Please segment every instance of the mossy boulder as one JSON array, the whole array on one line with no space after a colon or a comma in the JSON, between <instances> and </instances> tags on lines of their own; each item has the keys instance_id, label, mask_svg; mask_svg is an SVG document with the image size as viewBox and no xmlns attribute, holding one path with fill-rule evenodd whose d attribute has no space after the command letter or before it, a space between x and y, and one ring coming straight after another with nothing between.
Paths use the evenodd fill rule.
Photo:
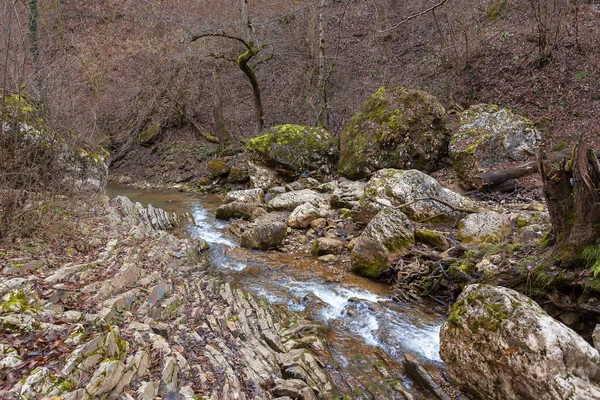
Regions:
<instances>
[{"instance_id":1,"label":"mossy boulder","mask_svg":"<svg viewBox=\"0 0 600 400\"><path fill-rule=\"evenodd\" d=\"M412 223L404 213L394 209L387 209L378 213L369 223L360 236L354 242L354 246L351 253L351 266L353 271L364 276L376 278L389 269L392 261L399 256L406 254L410 246L414 244L414 236Z\"/></svg>"},{"instance_id":2,"label":"mossy boulder","mask_svg":"<svg viewBox=\"0 0 600 400\"><path fill-rule=\"evenodd\" d=\"M425 221L429 223L442 223L456 220L465 214L434 200L417 200L428 198L436 198L456 207L468 208L473 206L469 199L441 186L436 180L428 175L417 170L382 169L376 172L366 185L363 196L357 204L352 208L353 218L358 224L366 224L376 213L385 208L403 206L402 210L412 221Z\"/></svg>"},{"instance_id":3,"label":"mossy boulder","mask_svg":"<svg viewBox=\"0 0 600 400\"><path fill-rule=\"evenodd\" d=\"M207 175L212 178L215 178L227 175L229 171L229 166L225 161L218 159L209 161L206 165Z\"/></svg>"},{"instance_id":4,"label":"mossy boulder","mask_svg":"<svg viewBox=\"0 0 600 400\"><path fill-rule=\"evenodd\" d=\"M247 145L247 149L252 159L264 165L275 169L284 176L296 176L306 171L313 171L320 170L328 174L332 171L338 156L338 145L336 140L326 129L297 125L287 124L270 128L264 131L262 135L251 139Z\"/></svg>"},{"instance_id":5,"label":"mossy boulder","mask_svg":"<svg viewBox=\"0 0 600 400\"><path fill-rule=\"evenodd\" d=\"M491 104L480 104L472 106L461 114L459 128L453 133L449 147L449 153L452 164L459 178L468 185L478 188L481 184L476 177L480 174L498 169L504 164L512 162L533 160L535 150L541 143L541 134L530 120L511 111Z\"/></svg>"},{"instance_id":6,"label":"mossy boulder","mask_svg":"<svg viewBox=\"0 0 600 400\"><path fill-rule=\"evenodd\" d=\"M159 123L152 123L144 130L140 132L138 136L138 140L139 144L145 146L149 146L155 143L161 135L162 131Z\"/></svg>"},{"instance_id":7,"label":"mossy boulder","mask_svg":"<svg viewBox=\"0 0 600 400\"><path fill-rule=\"evenodd\" d=\"M479 284L466 286L452 308L447 322L442 326L440 336L440 355L453 379L462 389L478 398L496 400L539 399L600 399L600 357L597 351L575 332L552 318L538 305L527 297L511 289Z\"/></svg>"},{"instance_id":8,"label":"mossy boulder","mask_svg":"<svg viewBox=\"0 0 600 400\"><path fill-rule=\"evenodd\" d=\"M338 165L338 172L349 179L359 179L371 176L376 171L383 168L416 169L428 172L435 170L440 160L447 152L447 148L450 137L445 110L436 98L422 91L399 87L392 89L380 88L367 100L359 111L346 125L340 135L340 159Z\"/></svg>"},{"instance_id":9,"label":"mossy boulder","mask_svg":"<svg viewBox=\"0 0 600 400\"><path fill-rule=\"evenodd\" d=\"M463 244L476 245L487 243L491 244L503 241L512 234L513 228L510 218L506 215L491 211L471 214L460 221L457 236Z\"/></svg>"}]
</instances>

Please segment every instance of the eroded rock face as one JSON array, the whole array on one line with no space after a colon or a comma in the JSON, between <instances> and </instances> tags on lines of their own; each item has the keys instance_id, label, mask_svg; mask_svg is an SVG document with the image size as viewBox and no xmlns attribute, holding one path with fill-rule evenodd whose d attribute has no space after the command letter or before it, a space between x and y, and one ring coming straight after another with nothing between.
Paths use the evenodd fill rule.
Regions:
<instances>
[{"instance_id":1,"label":"eroded rock face","mask_svg":"<svg viewBox=\"0 0 600 400\"><path fill-rule=\"evenodd\" d=\"M440 353L452 377L463 389L482 398L504 400L531 399L600 399L600 357L597 351L572 330L547 315L535 302L514 290L486 285L476 284L467 286L453 307L447 322L441 328L441 344Z\"/></svg>"},{"instance_id":2,"label":"eroded rock face","mask_svg":"<svg viewBox=\"0 0 600 400\"><path fill-rule=\"evenodd\" d=\"M346 125L340 135L340 160L338 164L338 172L345 177L351 179L359 179L371 176L376 171L383 168L416 169L432 172L446 152L450 136L446 124L445 110L435 97L421 91L398 87L393 89L380 88L367 100L359 111Z\"/></svg>"},{"instance_id":3,"label":"eroded rock face","mask_svg":"<svg viewBox=\"0 0 600 400\"><path fill-rule=\"evenodd\" d=\"M536 129L531 121L506 109L502 109L495 105L482 104L471 107L461 114L460 128L453 134L449 148L449 152L452 164L458 175L465 183L474 186L478 186L476 175L491 171L502 164L515 161L524 161L533 159L535 149L540 145L541 133Z\"/></svg>"},{"instance_id":4,"label":"eroded rock face","mask_svg":"<svg viewBox=\"0 0 600 400\"><path fill-rule=\"evenodd\" d=\"M457 235L461 242L471 245L476 245L484 243L496 243L504 240L511 235L513 228L510 218L506 215L491 211L471 214L460 221Z\"/></svg>"},{"instance_id":5,"label":"eroded rock face","mask_svg":"<svg viewBox=\"0 0 600 400\"><path fill-rule=\"evenodd\" d=\"M472 207L472 201L444 187L433 178L417 170L383 169L375 173L368 183L364 191L364 195L358 203L352 209L354 220L360 223L366 223L378 212L390 206L399 206L409 204L401 209L412 221L426 220L431 223L455 220L465 214L453 210L445 205L433 200L413 201L420 199L431 197L437 198L458 207Z\"/></svg>"},{"instance_id":6,"label":"eroded rock face","mask_svg":"<svg viewBox=\"0 0 600 400\"><path fill-rule=\"evenodd\" d=\"M370 277L378 277L382 273L389 269L392 260L406 252L407 248L411 246L414 242L414 236L412 224L405 214L395 209L387 209L378 213L369 223L361 235L356 241L351 253L351 258L352 270L362 275Z\"/></svg>"},{"instance_id":7,"label":"eroded rock face","mask_svg":"<svg viewBox=\"0 0 600 400\"><path fill-rule=\"evenodd\" d=\"M249 141L247 148L253 159L266 166L274 168L285 175L296 176L305 171L321 170L326 173L330 173L338 155L338 147L335 139L326 129L288 124L273 127L267 130L260 136L254 138Z\"/></svg>"}]
</instances>

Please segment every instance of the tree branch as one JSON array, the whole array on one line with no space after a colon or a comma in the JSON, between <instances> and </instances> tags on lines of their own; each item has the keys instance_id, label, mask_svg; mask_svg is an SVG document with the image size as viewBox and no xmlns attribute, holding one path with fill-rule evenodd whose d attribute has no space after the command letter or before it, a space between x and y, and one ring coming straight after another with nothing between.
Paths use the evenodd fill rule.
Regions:
<instances>
[{"instance_id":1,"label":"tree branch","mask_svg":"<svg viewBox=\"0 0 600 400\"><path fill-rule=\"evenodd\" d=\"M387 28L383 30L378 30L379 33L383 33L396 29L405 23L411 20L427 13L436 9L437 8L441 7L448 0L441 0L440 2L425 10L409 16L395 25L391 27Z\"/></svg>"},{"instance_id":2,"label":"tree branch","mask_svg":"<svg viewBox=\"0 0 600 400\"><path fill-rule=\"evenodd\" d=\"M439 203L449 208L454 211L468 213L476 213L480 212L480 210L469 208L457 206L439 198L431 196L426 196L428 197L423 197L414 199L404 204L396 206L389 206L385 204L378 202L376 198L371 197L367 197L368 199L373 201L381 205L395 209L401 209L421 201L434 201Z\"/></svg>"},{"instance_id":3,"label":"tree branch","mask_svg":"<svg viewBox=\"0 0 600 400\"><path fill-rule=\"evenodd\" d=\"M241 43L249 50L253 48L252 44L247 42L243 39L238 37L226 34L227 33L217 31L217 32L206 33L191 35L186 38L182 39L182 42L189 41L187 42L191 43L202 38L209 37L220 37L229 39L237 41Z\"/></svg>"}]
</instances>

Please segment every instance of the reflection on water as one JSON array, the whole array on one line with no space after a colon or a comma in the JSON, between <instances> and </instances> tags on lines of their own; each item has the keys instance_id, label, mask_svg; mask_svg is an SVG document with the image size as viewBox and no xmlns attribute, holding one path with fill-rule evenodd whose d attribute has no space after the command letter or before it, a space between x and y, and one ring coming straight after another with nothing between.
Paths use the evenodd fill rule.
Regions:
<instances>
[{"instance_id":1,"label":"reflection on water","mask_svg":"<svg viewBox=\"0 0 600 400\"><path fill-rule=\"evenodd\" d=\"M341 367L348 368L361 368L365 356L384 361L395 372L402 374L402 368L399 364L407 350L438 366L442 366L439 356L439 331L444 318L426 306L411 305L390 301L391 291L386 285L360 277L346 271L340 266L324 265L308 255L257 251L240 248L228 231L226 222L214 220L214 212L220 201L219 196L182 193L171 190L138 190L110 185L108 192L110 196L125 195L132 200L173 211L187 211L193 215L195 225L189 228L190 234L201 237L211 245L209 256L218 273L238 286L265 298L273 304L286 305L291 311L304 313L312 319L326 324L332 328L329 334L330 350Z\"/></svg>"}]
</instances>

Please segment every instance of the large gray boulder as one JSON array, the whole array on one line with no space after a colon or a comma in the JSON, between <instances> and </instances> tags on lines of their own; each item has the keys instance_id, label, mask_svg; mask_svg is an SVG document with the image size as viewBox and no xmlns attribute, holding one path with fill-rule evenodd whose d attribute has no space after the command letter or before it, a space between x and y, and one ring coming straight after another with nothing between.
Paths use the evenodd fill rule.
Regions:
<instances>
[{"instance_id":1,"label":"large gray boulder","mask_svg":"<svg viewBox=\"0 0 600 400\"><path fill-rule=\"evenodd\" d=\"M367 184L362 199L352 208L354 220L360 223L366 223L379 211L388 207L406 205L402 210L411 220L416 221L425 220L430 223L437 222L454 221L465 214L458 212L435 200L415 200L431 197L439 199L454 206L463 208L472 207L472 201L444 187L433 178L417 170L406 170L384 169L376 172Z\"/></svg>"},{"instance_id":2,"label":"large gray boulder","mask_svg":"<svg viewBox=\"0 0 600 400\"><path fill-rule=\"evenodd\" d=\"M264 250L278 248L283 242L287 234L287 224L284 222L266 219L261 219L249 225L247 229L242 233L241 240L241 246L247 248Z\"/></svg>"},{"instance_id":3,"label":"large gray boulder","mask_svg":"<svg viewBox=\"0 0 600 400\"><path fill-rule=\"evenodd\" d=\"M460 115L460 128L453 134L449 147L449 153L453 166L461 180L471 186L479 187L482 183L477 180L477 175L498 169L500 165L511 162L533 160L535 150L541 143L541 134L531 121L509 110L500 108L495 105L481 104L472 106Z\"/></svg>"},{"instance_id":4,"label":"large gray boulder","mask_svg":"<svg viewBox=\"0 0 600 400\"><path fill-rule=\"evenodd\" d=\"M330 199L330 203L333 208L346 208L351 209L363 197L366 184L364 182L347 180L342 178L337 184L337 186L334 190Z\"/></svg>"},{"instance_id":5,"label":"large gray boulder","mask_svg":"<svg viewBox=\"0 0 600 400\"><path fill-rule=\"evenodd\" d=\"M532 300L514 290L486 285L477 284L466 287L452 308L448 321L442 326L440 336L441 343L440 354L453 380L466 391L484 399L498 400L537 399L570 399L588 400L600 398L600 357L597 351L572 330L549 316Z\"/></svg>"},{"instance_id":6,"label":"large gray boulder","mask_svg":"<svg viewBox=\"0 0 600 400\"><path fill-rule=\"evenodd\" d=\"M255 189L239 190L229 192L226 196L226 202L232 202L237 201L255 204L260 204L264 203L264 191L260 188L253 188Z\"/></svg>"},{"instance_id":7,"label":"large gray boulder","mask_svg":"<svg viewBox=\"0 0 600 400\"><path fill-rule=\"evenodd\" d=\"M376 171L383 168L417 169L427 171L436 170L439 160L446 154L450 135L446 125L446 111L436 98L422 91L398 87L393 89L380 88L367 100L359 111L346 125L340 134L340 158L337 171L343 176L350 179L359 179L371 176Z\"/></svg>"},{"instance_id":8,"label":"large gray boulder","mask_svg":"<svg viewBox=\"0 0 600 400\"><path fill-rule=\"evenodd\" d=\"M215 215L216 219L227 220L231 219L240 218L250 220L254 211L258 206L254 203L250 202L238 201L233 201L233 202L220 205L217 209Z\"/></svg>"},{"instance_id":9,"label":"large gray boulder","mask_svg":"<svg viewBox=\"0 0 600 400\"><path fill-rule=\"evenodd\" d=\"M512 233L513 227L509 216L492 211L474 213L469 215L460 221L457 236L463 244L476 245L486 243L495 243L500 242L508 238Z\"/></svg>"},{"instance_id":10,"label":"large gray boulder","mask_svg":"<svg viewBox=\"0 0 600 400\"><path fill-rule=\"evenodd\" d=\"M391 262L396 258L406 253L408 248L414 243L414 235L412 223L404 213L394 209L387 209L380 212L372 219L359 237L355 240L351 255L351 262L352 270L359 274L370 277L377 277L389 269Z\"/></svg>"},{"instance_id":11,"label":"large gray boulder","mask_svg":"<svg viewBox=\"0 0 600 400\"><path fill-rule=\"evenodd\" d=\"M328 131L322 128L287 124L270 128L264 131L262 135L251 139L248 143L247 149L251 158L266 166L273 168L282 175L296 176L305 171L321 170L326 173L331 173L337 160L338 150L337 141Z\"/></svg>"},{"instance_id":12,"label":"large gray boulder","mask_svg":"<svg viewBox=\"0 0 600 400\"><path fill-rule=\"evenodd\" d=\"M305 203L309 203L316 207L327 207L327 202L324 196L310 189L303 189L301 190L292 191L280 194L268 202L269 209L279 211L293 211L299 206Z\"/></svg>"}]
</instances>

